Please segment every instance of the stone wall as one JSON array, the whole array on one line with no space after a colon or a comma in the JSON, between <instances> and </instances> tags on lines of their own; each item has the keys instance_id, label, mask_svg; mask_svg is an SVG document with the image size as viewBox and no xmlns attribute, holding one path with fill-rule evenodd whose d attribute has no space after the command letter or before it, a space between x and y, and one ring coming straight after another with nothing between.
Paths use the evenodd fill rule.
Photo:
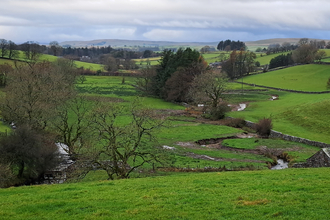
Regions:
<instances>
[{"instance_id":1,"label":"stone wall","mask_svg":"<svg viewBox=\"0 0 330 220\"><path fill-rule=\"evenodd\" d=\"M307 139L302 138L289 135L283 134L283 133L272 130L271 129L270 138L278 138L289 141L301 143L305 144L322 148L330 148L330 144L328 144L321 142L314 141ZM254 123L250 121L246 121L246 125L249 127L253 128L255 124L256 123Z\"/></svg>"},{"instance_id":2,"label":"stone wall","mask_svg":"<svg viewBox=\"0 0 330 220\"><path fill-rule=\"evenodd\" d=\"M330 93L330 91L324 91L316 92L312 92L304 91L294 90L279 88L272 87L260 85L241 82L235 81L233 81L233 82L246 85L259 87L264 88L276 90L281 91L285 91L295 93L312 94L321 94Z\"/></svg>"},{"instance_id":3,"label":"stone wall","mask_svg":"<svg viewBox=\"0 0 330 220\"><path fill-rule=\"evenodd\" d=\"M292 167L297 168L308 168L315 167L313 168L320 167L330 167L330 159L328 155L324 153L323 149L322 149L311 157L307 159L305 163L297 163L292 166Z\"/></svg>"}]
</instances>

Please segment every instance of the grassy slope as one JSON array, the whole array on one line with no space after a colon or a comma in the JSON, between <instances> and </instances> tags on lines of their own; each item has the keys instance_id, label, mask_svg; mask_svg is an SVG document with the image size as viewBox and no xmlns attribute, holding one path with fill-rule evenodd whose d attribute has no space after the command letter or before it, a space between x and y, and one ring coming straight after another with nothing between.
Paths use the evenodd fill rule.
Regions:
<instances>
[{"instance_id":1,"label":"grassy slope","mask_svg":"<svg viewBox=\"0 0 330 220\"><path fill-rule=\"evenodd\" d=\"M264 55L262 56L261 57L259 53L257 56L256 61L259 61L261 65L269 64L270 60L273 58L282 54L286 54L290 52L285 52L283 53L279 53L267 55L265 53L261 53Z\"/></svg>"},{"instance_id":2,"label":"grassy slope","mask_svg":"<svg viewBox=\"0 0 330 220\"><path fill-rule=\"evenodd\" d=\"M241 112L233 112L229 115L236 117L244 117L245 119L257 122L261 118L271 116L273 119L274 129L284 133L313 140L316 140L330 143L330 133L327 128L330 121L330 116L327 110L330 106L329 100L330 94L299 94L276 91L263 92L266 94L279 95L279 100L274 101L270 101L266 99L262 100L254 99L258 102L251 102L246 110ZM253 76L244 78L244 82L252 83L283 88L289 88L297 90L314 91L320 91L325 90L325 84L330 75L329 74L330 67L325 65L304 65Z\"/></svg>"},{"instance_id":3,"label":"grassy slope","mask_svg":"<svg viewBox=\"0 0 330 220\"><path fill-rule=\"evenodd\" d=\"M264 167L266 164L259 164L243 162L237 162L221 161L221 162L201 160L197 159L189 158L179 155L184 155L188 152L192 152L203 155L207 155L213 157L249 159L268 161L266 157L260 158L254 155L239 155L228 152L211 151L208 149L196 149L193 151L190 149L184 149L177 146L177 142L194 142L198 140L228 136L238 133L242 131L232 128L223 126L185 122L180 118L170 124L167 128L163 128L158 135L159 143L162 145L168 145L177 148L174 165L176 166L185 167L209 166L216 167L225 165L230 167L251 164L260 167ZM135 89L129 84L133 84L135 79L132 77L125 77L126 84L122 84L122 77L96 76L86 76L87 81L83 84L77 85L79 91L88 95L108 97L119 98L126 101L131 101L135 95L138 95ZM184 107L163 101L159 99L147 97L144 97L142 100L145 105L155 109L163 109L182 110ZM252 93L243 97L247 100L254 100L258 101L266 99L270 96L266 94ZM231 95L231 101L236 102L243 99L241 95ZM309 152L308 156L311 156L314 152Z\"/></svg>"},{"instance_id":4,"label":"grassy slope","mask_svg":"<svg viewBox=\"0 0 330 220\"><path fill-rule=\"evenodd\" d=\"M269 86L277 88L290 89L294 90L309 91L326 91L326 84L330 75L330 66L324 65L311 64L309 65L304 65L287 68L262 74L250 76L244 78L244 82L249 83L260 85Z\"/></svg>"},{"instance_id":5,"label":"grassy slope","mask_svg":"<svg viewBox=\"0 0 330 220\"><path fill-rule=\"evenodd\" d=\"M304 106L309 106L315 103L315 107L321 102L330 99L330 94L311 95L309 94L299 94L275 91L269 91L275 95L279 95L279 100L271 101L267 100L263 101L253 102L249 104L248 108L240 112L231 112L230 115L234 117L243 117L248 120L256 122L263 117L273 117L274 130L300 137L330 143L330 133L328 129L324 130L324 125L330 122L327 109L324 109L318 112L315 108L309 112L304 112ZM289 117L282 117L284 113L291 109L299 109L304 116L301 118L310 117L323 117L322 124L317 124L317 121L310 120L308 124L301 126L301 124L297 124L297 116L293 115Z\"/></svg>"},{"instance_id":6,"label":"grassy slope","mask_svg":"<svg viewBox=\"0 0 330 220\"><path fill-rule=\"evenodd\" d=\"M30 186L5 189L0 189L0 215L2 219L71 219L243 219L327 219L330 213L329 204L330 189L328 172L330 168L320 168L318 169L291 169L276 171L261 171L184 174L177 174L172 176L111 181L99 181L69 184Z\"/></svg>"},{"instance_id":7,"label":"grassy slope","mask_svg":"<svg viewBox=\"0 0 330 220\"><path fill-rule=\"evenodd\" d=\"M102 71L104 70L102 65L98 64L89 63L78 61L74 61L76 65L78 68L82 67L85 69L89 69L93 71L101 70ZM48 61L53 62L57 60L57 57L52 55L42 54L41 55L39 58L40 61ZM15 64L14 63L13 61L4 59L0 59L0 64L2 64L6 62L10 64L11 65ZM23 61L25 60L24 55L25 54L21 51L19 51L19 55L18 59Z\"/></svg>"}]
</instances>

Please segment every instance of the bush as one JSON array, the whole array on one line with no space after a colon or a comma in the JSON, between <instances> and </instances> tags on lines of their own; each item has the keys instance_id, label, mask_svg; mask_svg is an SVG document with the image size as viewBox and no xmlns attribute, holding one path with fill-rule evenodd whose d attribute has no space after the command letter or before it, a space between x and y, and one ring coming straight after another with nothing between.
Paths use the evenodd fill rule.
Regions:
<instances>
[{"instance_id":1,"label":"bush","mask_svg":"<svg viewBox=\"0 0 330 220\"><path fill-rule=\"evenodd\" d=\"M246 126L246 123L244 119L240 118L227 118L229 119L224 119L222 122L222 124L228 126L236 128L242 128Z\"/></svg>"},{"instance_id":2,"label":"bush","mask_svg":"<svg viewBox=\"0 0 330 220\"><path fill-rule=\"evenodd\" d=\"M264 138L265 138L269 137L271 130L273 126L272 123L272 119L268 118L264 118L260 120L259 121L256 125L255 123L255 129L258 135Z\"/></svg>"},{"instance_id":3,"label":"bush","mask_svg":"<svg viewBox=\"0 0 330 220\"><path fill-rule=\"evenodd\" d=\"M229 107L227 102L223 102L217 105L219 106L216 107L212 107L209 112L209 119L213 120L217 120L222 119L224 118L227 112L231 111L231 108Z\"/></svg>"},{"instance_id":4,"label":"bush","mask_svg":"<svg viewBox=\"0 0 330 220\"><path fill-rule=\"evenodd\" d=\"M59 164L58 149L55 144L54 139L50 134L40 131L33 131L30 127L26 126L20 126L19 128L7 136L3 136L0 140L0 160L2 164L10 164L11 171L20 182L22 184L27 184L37 182L43 177L43 173L48 170L55 168Z\"/></svg>"},{"instance_id":5,"label":"bush","mask_svg":"<svg viewBox=\"0 0 330 220\"><path fill-rule=\"evenodd\" d=\"M15 176L10 168L9 164L0 164L0 188L3 188L11 186L17 184L17 178L16 180Z\"/></svg>"}]
</instances>

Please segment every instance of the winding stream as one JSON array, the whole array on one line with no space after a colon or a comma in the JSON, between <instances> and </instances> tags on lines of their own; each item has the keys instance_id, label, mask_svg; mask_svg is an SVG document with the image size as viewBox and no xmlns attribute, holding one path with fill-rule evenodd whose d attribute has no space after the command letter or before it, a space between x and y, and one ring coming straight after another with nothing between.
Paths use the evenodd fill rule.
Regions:
<instances>
[{"instance_id":1,"label":"winding stream","mask_svg":"<svg viewBox=\"0 0 330 220\"><path fill-rule=\"evenodd\" d=\"M271 170L277 170L284 169L288 168L288 162L285 162L281 159L279 159L277 160L278 164L272 167Z\"/></svg>"}]
</instances>

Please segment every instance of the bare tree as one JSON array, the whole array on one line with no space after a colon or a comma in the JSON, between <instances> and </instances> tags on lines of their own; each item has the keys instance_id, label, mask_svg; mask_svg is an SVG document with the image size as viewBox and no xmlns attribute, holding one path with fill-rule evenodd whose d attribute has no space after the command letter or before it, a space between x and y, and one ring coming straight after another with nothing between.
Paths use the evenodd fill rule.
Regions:
<instances>
[{"instance_id":1,"label":"bare tree","mask_svg":"<svg viewBox=\"0 0 330 220\"><path fill-rule=\"evenodd\" d=\"M61 105L74 94L75 69L68 69L68 62L59 59L57 62L52 63L46 62L38 63L32 66L18 66L18 68L13 71L9 72L8 76L7 85L5 89L6 96L2 98L0 105L1 113L4 119L10 122L14 122L18 124L28 124L33 128L38 129L42 129L47 127L48 120L53 116L56 106Z\"/></svg>"},{"instance_id":2,"label":"bare tree","mask_svg":"<svg viewBox=\"0 0 330 220\"><path fill-rule=\"evenodd\" d=\"M101 59L101 63L105 66L104 69L108 71L117 71L118 69L119 64L118 63L116 60L117 59L109 55L107 56L103 56Z\"/></svg>"},{"instance_id":3,"label":"bare tree","mask_svg":"<svg viewBox=\"0 0 330 220\"><path fill-rule=\"evenodd\" d=\"M224 117L226 112L231 111L227 104L224 100L224 94L227 89L227 82L228 80L223 74L212 71L205 72L207 73L196 76L193 81L191 85L191 89L189 91L189 96L193 100L195 104L204 104L204 110L210 113L211 119L215 120L220 119Z\"/></svg>"},{"instance_id":4,"label":"bare tree","mask_svg":"<svg viewBox=\"0 0 330 220\"><path fill-rule=\"evenodd\" d=\"M57 138L57 142L65 144L68 148L64 150L73 157L79 153L81 149L84 145L85 140L88 139L88 130L90 126L89 113L91 103L82 96L78 96L68 101L64 104L56 107L55 117L51 121L51 126L56 133L58 134Z\"/></svg>"},{"instance_id":5,"label":"bare tree","mask_svg":"<svg viewBox=\"0 0 330 220\"><path fill-rule=\"evenodd\" d=\"M41 46L37 43L32 41L28 41L19 46L21 47L21 51L22 50L24 54L26 59L31 63L31 62L33 63L37 62L41 54Z\"/></svg>"},{"instance_id":6,"label":"bare tree","mask_svg":"<svg viewBox=\"0 0 330 220\"><path fill-rule=\"evenodd\" d=\"M150 85L153 77L155 77L156 73L156 69L155 67L147 66L147 67L140 70L141 76L137 78L136 83L137 87L147 93L150 93Z\"/></svg>"},{"instance_id":7,"label":"bare tree","mask_svg":"<svg viewBox=\"0 0 330 220\"><path fill-rule=\"evenodd\" d=\"M50 48L52 51L54 56L57 56L61 53L62 49L62 48L57 41L53 41L49 43L50 47Z\"/></svg>"},{"instance_id":8,"label":"bare tree","mask_svg":"<svg viewBox=\"0 0 330 220\"><path fill-rule=\"evenodd\" d=\"M298 42L298 46L300 46L305 45L309 43L309 39L307 38L301 38Z\"/></svg>"},{"instance_id":9,"label":"bare tree","mask_svg":"<svg viewBox=\"0 0 330 220\"><path fill-rule=\"evenodd\" d=\"M12 41L8 41L8 55L9 59L14 59L18 58L19 52L17 50L17 45L13 42Z\"/></svg>"},{"instance_id":10,"label":"bare tree","mask_svg":"<svg viewBox=\"0 0 330 220\"><path fill-rule=\"evenodd\" d=\"M292 56L293 61L296 63L301 63L305 64L313 62L318 51L318 48L311 44L301 44L297 49L293 51Z\"/></svg>"},{"instance_id":11,"label":"bare tree","mask_svg":"<svg viewBox=\"0 0 330 220\"><path fill-rule=\"evenodd\" d=\"M316 61L321 62L321 60L325 58L327 55L325 51L323 50L319 50L315 55L315 60L318 60Z\"/></svg>"},{"instance_id":12,"label":"bare tree","mask_svg":"<svg viewBox=\"0 0 330 220\"><path fill-rule=\"evenodd\" d=\"M193 81L191 85L191 88L189 92L189 97L197 104L204 104L205 106L216 107L217 107L219 103L223 100L224 96L224 93L227 89L227 83L228 79L221 73L219 73L212 71L207 71L206 73L196 76Z\"/></svg>"},{"instance_id":13,"label":"bare tree","mask_svg":"<svg viewBox=\"0 0 330 220\"><path fill-rule=\"evenodd\" d=\"M84 155L85 162L91 163L107 172L109 179L120 178L128 178L133 171L147 163L154 163L158 161L157 150L155 147L155 139L154 132L164 124L164 119L158 119L156 114L152 111L148 109L141 109L135 102L128 110L118 105L109 105L107 102L106 105L100 105L93 111L92 126L95 131L94 137L98 137L97 143L102 146L95 147L91 147L89 153ZM130 122L123 124L121 120L122 116L130 118Z\"/></svg>"},{"instance_id":14,"label":"bare tree","mask_svg":"<svg viewBox=\"0 0 330 220\"><path fill-rule=\"evenodd\" d=\"M4 57L8 55L8 48L9 44L8 46L8 41L4 39L0 39L0 43L1 57Z\"/></svg>"}]
</instances>

